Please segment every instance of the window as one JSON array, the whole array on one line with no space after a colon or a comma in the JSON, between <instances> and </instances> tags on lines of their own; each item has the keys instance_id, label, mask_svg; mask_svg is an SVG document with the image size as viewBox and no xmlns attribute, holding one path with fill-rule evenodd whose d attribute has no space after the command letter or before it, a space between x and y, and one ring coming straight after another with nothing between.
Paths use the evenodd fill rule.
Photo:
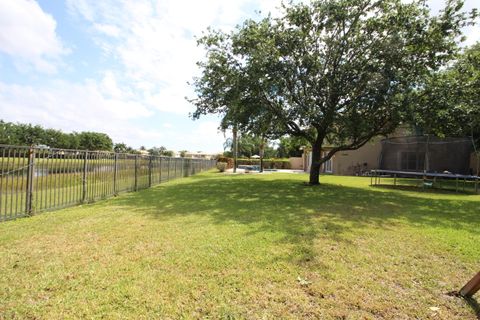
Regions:
<instances>
[{"instance_id":1,"label":"window","mask_svg":"<svg viewBox=\"0 0 480 320\"><path fill-rule=\"evenodd\" d=\"M327 160L329 161L324 162L322 166L322 170L321 171L325 173L331 173L333 172L332 163L332 159ZM327 152L322 152L322 157L326 156L327 154Z\"/></svg>"},{"instance_id":2,"label":"window","mask_svg":"<svg viewBox=\"0 0 480 320\"><path fill-rule=\"evenodd\" d=\"M330 159L323 164L324 168L324 172L328 173L332 173L332 159Z\"/></svg>"}]
</instances>

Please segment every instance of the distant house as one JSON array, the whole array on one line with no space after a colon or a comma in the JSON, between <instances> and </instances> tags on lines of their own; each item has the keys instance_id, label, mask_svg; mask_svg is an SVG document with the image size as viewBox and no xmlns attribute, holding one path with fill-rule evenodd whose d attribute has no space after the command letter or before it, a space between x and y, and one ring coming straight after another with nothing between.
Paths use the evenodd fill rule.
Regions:
<instances>
[{"instance_id":1,"label":"distant house","mask_svg":"<svg viewBox=\"0 0 480 320\"><path fill-rule=\"evenodd\" d=\"M149 151L145 150L137 150L138 154L141 155L149 155Z\"/></svg>"},{"instance_id":2,"label":"distant house","mask_svg":"<svg viewBox=\"0 0 480 320\"><path fill-rule=\"evenodd\" d=\"M198 151L200 152L186 152L185 154L185 158L189 158L206 159L215 159L218 155L222 153L206 153L202 152Z\"/></svg>"}]
</instances>

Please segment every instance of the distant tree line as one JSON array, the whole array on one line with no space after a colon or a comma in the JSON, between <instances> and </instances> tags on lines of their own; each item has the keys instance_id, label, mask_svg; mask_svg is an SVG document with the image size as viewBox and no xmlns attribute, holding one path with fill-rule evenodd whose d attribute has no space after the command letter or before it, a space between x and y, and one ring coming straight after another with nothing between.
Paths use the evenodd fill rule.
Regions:
<instances>
[{"instance_id":1,"label":"distant tree line","mask_svg":"<svg viewBox=\"0 0 480 320\"><path fill-rule=\"evenodd\" d=\"M173 157L174 155L174 151L169 150L168 151L166 147L162 146L158 147L154 147L150 149L147 150L150 155L159 156Z\"/></svg>"},{"instance_id":2,"label":"distant tree line","mask_svg":"<svg viewBox=\"0 0 480 320\"><path fill-rule=\"evenodd\" d=\"M106 150L111 151L113 148L113 141L107 134L96 132L79 132L65 133L60 130L52 129L47 129L39 125L6 122L0 119L0 144L17 145L45 145L49 147L55 148L95 150Z\"/></svg>"},{"instance_id":3,"label":"distant tree line","mask_svg":"<svg viewBox=\"0 0 480 320\"><path fill-rule=\"evenodd\" d=\"M17 123L7 122L0 119L0 144L9 145L33 145L37 146L42 145L52 148L88 150L114 151L118 153L138 153L140 152L124 143L113 143L112 139L107 134L103 133L86 131L84 132L78 132L66 133L60 130L52 129L47 129L39 125ZM150 155L173 156L175 152L167 150L164 146L159 147L154 147L148 150L144 147L140 149L147 151Z\"/></svg>"}]
</instances>

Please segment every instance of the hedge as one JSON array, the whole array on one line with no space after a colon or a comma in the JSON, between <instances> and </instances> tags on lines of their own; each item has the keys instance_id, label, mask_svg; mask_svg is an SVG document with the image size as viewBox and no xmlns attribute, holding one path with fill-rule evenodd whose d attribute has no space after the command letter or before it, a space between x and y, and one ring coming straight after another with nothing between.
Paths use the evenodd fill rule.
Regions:
<instances>
[{"instance_id":1,"label":"hedge","mask_svg":"<svg viewBox=\"0 0 480 320\"><path fill-rule=\"evenodd\" d=\"M234 162L232 158L225 157L221 156L223 157L218 157L217 162L222 162L227 163L227 169L233 168L233 166Z\"/></svg>"}]
</instances>

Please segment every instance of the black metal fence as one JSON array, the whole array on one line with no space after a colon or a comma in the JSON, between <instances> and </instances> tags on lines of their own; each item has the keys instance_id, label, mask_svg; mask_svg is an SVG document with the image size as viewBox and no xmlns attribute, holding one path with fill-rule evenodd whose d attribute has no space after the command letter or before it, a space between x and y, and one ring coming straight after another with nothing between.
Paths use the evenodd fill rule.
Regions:
<instances>
[{"instance_id":1,"label":"black metal fence","mask_svg":"<svg viewBox=\"0 0 480 320\"><path fill-rule=\"evenodd\" d=\"M43 211L81 204L113 196L122 192L135 191L147 188L165 181L188 176L213 168L216 164L216 160L165 157L107 152L0 145L0 221L4 221L35 214Z\"/></svg>"}]
</instances>

